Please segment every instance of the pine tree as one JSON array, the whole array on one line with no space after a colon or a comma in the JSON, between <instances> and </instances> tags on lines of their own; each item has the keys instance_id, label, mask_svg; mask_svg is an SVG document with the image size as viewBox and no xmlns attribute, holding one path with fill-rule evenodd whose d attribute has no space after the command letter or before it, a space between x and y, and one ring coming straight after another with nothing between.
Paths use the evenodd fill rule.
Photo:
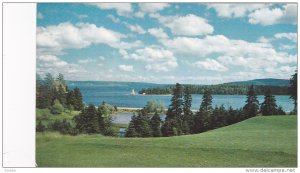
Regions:
<instances>
[{"instance_id":1,"label":"pine tree","mask_svg":"<svg viewBox=\"0 0 300 173\"><path fill-rule=\"evenodd\" d=\"M178 83L176 83L173 93L173 95L171 99L171 103L166 114L166 118L165 123L167 123L167 125L162 127L164 128L164 130L163 132L167 132L169 134L163 134L165 135L169 135L173 134L169 132L174 131L176 131L176 134L180 134L182 133L183 115L183 86ZM165 129L166 128L171 128L169 129ZM167 122L170 121L172 122Z\"/></svg>"},{"instance_id":2,"label":"pine tree","mask_svg":"<svg viewBox=\"0 0 300 173\"><path fill-rule=\"evenodd\" d=\"M43 122L39 121L36 127L36 132L44 132L45 130L45 126L41 123Z\"/></svg>"},{"instance_id":3,"label":"pine tree","mask_svg":"<svg viewBox=\"0 0 300 173\"><path fill-rule=\"evenodd\" d=\"M74 118L75 124L76 122L76 127L80 132L87 133L97 133L101 130L99 128L98 117L96 109L94 105L90 104L88 107L83 109L79 115Z\"/></svg>"},{"instance_id":4,"label":"pine tree","mask_svg":"<svg viewBox=\"0 0 300 173\"><path fill-rule=\"evenodd\" d=\"M184 99L183 108L183 123L182 127L183 129L183 133L188 134L192 132L192 129L194 125L193 111L192 113L191 109L192 103L192 98L191 94L190 87L189 88L188 86L184 88L184 92L183 101Z\"/></svg>"},{"instance_id":5,"label":"pine tree","mask_svg":"<svg viewBox=\"0 0 300 173\"><path fill-rule=\"evenodd\" d=\"M152 135L152 131L150 125L150 120L145 112L141 111L140 112L139 110L138 115L135 121L135 130L138 135L138 136L143 137L151 137Z\"/></svg>"},{"instance_id":6,"label":"pine tree","mask_svg":"<svg viewBox=\"0 0 300 173\"><path fill-rule=\"evenodd\" d=\"M245 113L246 118L250 118L256 116L258 112L259 106L259 102L258 102L256 94L254 90L254 86L252 85L251 85L248 91L247 96L246 104L243 109Z\"/></svg>"},{"instance_id":7,"label":"pine tree","mask_svg":"<svg viewBox=\"0 0 300 173\"><path fill-rule=\"evenodd\" d=\"M294 75L293 74L291 79L290 80L289 94L291 95L290 98L292 98L294 101L294 113L297 113L297 69Z\"/></svg>"},{"instance_id":8,"label":"pine tree","mask_svg":"<svg viewBox=\"0 0 300 173\"><path fill-rule=\"evenodd\" d=\"M278 112L278 110L275 97L272 94L270 89L269 89L265 92L264 101L261 105L261 109L262 115L276 115Z\"/></svg>"},{"instance_id":9,"label":"pine tree","mask_svg":"<svg viewBox=\"0 0 300 173\"><path fill-rule=\"evenodd\" d=\"M75 87L77 88L74 88L74 99L75 101L74 106L73 104L75 110L82 110L84 106L82 96L79 88Z\"/></svg>"},{"instance_id":10,"label":"pine tree","mask_svg":"<svg viewBox=\"0 0 300 173\"><path fill-rule=\"evenodd\" d=\"M136 120L137 118L135 114L133 114L133 117L132 115L131 120L129 124L127 129L126 130L125 137L138 137L138 135L135 129Z\"/></svg>"},{"instance_id":11,"label":"pine tree","mask_svg":"<svg viewBox=\"0 0 300 173\"><path fill-rule=\"evenodd\" d=\"M200 107L200 111L208 112L211 113L212 109L212 97L209 91L207 90L205 90L203 95L202 100Z\"/></svg>"},{"instance_id":12,"label":"pine tree","mask_svg":"<svg viewBox=\"0 0 300 173\"><path fill-rule=\"evenodd\" d=\"M152 136L154 137L158 137L162 136L161 131L161 119L158 113L156 111L154 115L151 119L150 122L150 123L152 131Z\"/></svg>"}]
</instances>

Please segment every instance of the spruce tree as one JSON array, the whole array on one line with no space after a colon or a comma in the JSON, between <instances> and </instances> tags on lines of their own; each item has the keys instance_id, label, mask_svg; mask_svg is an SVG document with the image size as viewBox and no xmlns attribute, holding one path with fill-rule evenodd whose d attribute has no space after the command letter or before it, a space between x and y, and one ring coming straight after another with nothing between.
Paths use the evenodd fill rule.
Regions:
<instances>
[{"instance_id":1,"label":"spruce tree","mask_svg":"<svg viewBox=\"0 0 300 173\"><path fill-rule=\"evenodd\" d=\"M74 117L74 120L76 124L76 128L81 132L86 133L97 133L100 131L99 127L97 111L94 105L90 104L87 108L84 108L78 116Z\"/></svg>"},{"instance_id":2,"label":"spruce tree","mask_svg":"<svg viewBox=\"0 0 300 173\"><path fill-rule=\"evenodd\" d=\"M173 131L174 133L176 130L176 134L180 134L182 133L183 115L183 86L178 83L177 82L173 91L173 95L171 99L171 103L166 114L166 118L165 123L167 123L167 126L163 126L165 132L169 133L164 135L173 135L169 132ZM170 128L171 129L166 129L166 128ZM170 121L172 122L167 122Z\"/></svg>"},{"instance_id":3,"label":"spruce tree","mask_svg":"<svg viewBox=\"0 0 300 173\"><path fill-rule=\"evenodd\" d=\"M200 107L200 111L208 112L211 113L212 109L212 97L209 91L207 90L205 90L203 95L202 100Z\"/></svg>"},{"instance_id":4,"label":"spruce tree","mask_svg":"<svg viewBox=\"0 0 300 173\"><path fill-rule=\"evenodd\" d=\"M187 134L192 133L192 129L194 125L193 112L191 110L192 102L192 98L191 94L190 87L186 86L184 89L184 93L183 100L184 100L183 107L183 123L182 127L183 129L183 133Z\"/></svg>"},{"instance_id":5,"label":"spruce tree","mask_svg":"<svg viewBox=\"0 0 300 173\"><path fill-rule=\"evenodd\" d=\"M158 113L156 111L154 115L151 119L150 122L150 123L152 131L152 136L154 137L158 137L162 136L161 131L161 119Z\"/></svg>"},{"instance_id":6,"label":"spruce tree","mask_svg":"<svg viewBox=\"0 0 300 173\"><path fill-rule=\"evenodd\" d=\"M82 110L84 106L84 105L81 93L79 88L75 87L77 88L74 88L74 99L75 101L74 106L73 104L75 110Z\"/></svg>"},{"instance_id":7,"label":"spruce tree","mask_svg":"<svg viewBox=\"0 0 300 173\"><path fill-rule=\"evenodd\" d=\"M249 118L256 116L258 112L259 107L259 103L257 99L256 93L255 92L254 87L252 84L249 88L247 95L246 105L245 105L243 109L245 114L245 117L246 119Z\"/></svg>"},{"instance_id":8,"label":"spruce tree","mask_svg":"<svg viewBox=\"0 0 300 173\"><path fill-rule=\"evenodd\" d=\"M272 94L270 89L269 89L265 92L264 101L261 105L261 109L262 115L266 115L264 116L271 115L275 115L279 112L276 110L278 110L275 97Z\"/></svg>"},{"instance_id":9,"label":"spruce tree","mask_svg":"<svg viewBox=\"0 0 300 173\"><path fill-rule=\"evenodd\" d=\"M291 95L290 98L292 98L294 101L294 113L297 113L297 69L294 75L293 74L291 79L290 80L289 94Z\"/></svg>"},{"instance_id":10,"label":"spruce tree","mask_svg":"<svg viewBox=\"0 0 300 173\"><path fill-rule=\"evenodd\" d=\"M139 136L136 131L135 129L137 128L135 126L137 118L135 114L133 114L132 118L131 116L131 120L130 122L127 129L126 130L125 137L137 137Z\"/></svg>"}]
</instances>

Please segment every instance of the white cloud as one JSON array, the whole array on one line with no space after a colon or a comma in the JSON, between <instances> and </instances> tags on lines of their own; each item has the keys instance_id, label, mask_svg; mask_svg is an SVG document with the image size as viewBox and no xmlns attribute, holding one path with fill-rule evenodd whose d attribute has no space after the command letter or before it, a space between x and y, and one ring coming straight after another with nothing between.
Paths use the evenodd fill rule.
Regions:
<instances>
[{"instance_id":1,"label":"white cloud","mask_svg":"<svg viewBox=\"0 0 300 173\"><path fill-rule=\"evenodd\" d=\"M294 42L297 42L297 33L278 33L273 36L277 39L281 39L285 38L290 40Z\"/></svg>"},{"instance_id":2,"label":"white cloud","mask_svg":"<svg viewBox=\"0 0 300 173\"><path fill-rule=\"evenodd\" d=\"M38 54L61 54L64 49L78 49L85 48L93 44L106 44L114 48L118 48L129 49L142 46L144 44L139 40L132 42L125 42L121 41L122 38L126 38L127 36L123 34L107 29L103 27L99 27L94 24L84 23L79 23L75 25L68 22L64 22L66 23L61 23L57 25L52 25L45 27L37 27L37 50Z\"/></svg>"},{"instance_id":3,"label":"white cloud","mask_svg":"<svg viewBox=\"0 0 300 173\"><path fill-rule=\"evenodd\" d=\"M37 17L39 19L43 19L44 17L42 13L38 12Z\"/></svg>"},{"instance_id":4,"label":"white cloud","mask_svg":"<svg viewBox=\"0 0 300 173\"><path fill-rule=\"evenodd\" d=\"M116 16L114 16L110 14L106 16L108 17L107 18L111 19L114 23L119 23L120 21L120 19L115 17Z\"/></svg>"},{"instance_id":5,"label":"white cloud","mask_svg":"<svg viewBox=\"0 0 300 173\"><path fill-rule=\"evenodd\" d=\"M80 23L75 26L68 22L64 23L60 23L59 25L53 25L45 27L37 27L37 47L40 48L56 49L60 50L73 48L77 49L84 48L92 44L102 43L107 44L113 47L119 42L121 38L126 37L125 35L109 30L103 27L97 27L96 25L87 23Z\"/></svg>"},{"instance_id":6,"label":"white cloud","mask_svg":"<svg viewBox=\"0 0 300 173\"><path fill-rule=\"evenodd\" d=\"M95 6L100 9L103 10L109 10L113 9L116 10L117 14L121 16L124 16L129 17L130 15L133 11L132 7L130 3L113 3L109 2L111 3L88 3L91 5Z\"/></svg>"},{"instance_id":7,"label":"white cloud","mask_svg":"<svg viewBox=\"0 0 300 173\"><path fill-rule=\"evenodd\" d=\"M272 8L274 7L268 7L259 9L249 14L249 23L253 24L270 25L284 23L292 24L296 24L297 22L297 4L287 4L282 7L283 8L278 7Z\"/></svg>"},{"instance_id":8,"label":"white cloud","mask_svg":"<svg viewBox=\"0 0 300 173\"><path fill-rule=\"evenodd\" d=\"M168 35L164 32L162 28L150 28L152 29L148 29L148 32L155 37L163 39L168 38Z\"/></svg>"},{"instance_id":9,"label":"white cloud","mask_svg":"<svg viewBox=\"0 0 300 173\"><path fill-rule=\"evenodd\" d=\"M118 69L126 72L133 72L134 70L133 71L133 66L129 65L120 65L119 64Z\"/></svg>"},{"instance_id":10,"label":"white cloud","mask_svg":"<svg viewBox=\"0 0 300 173\"><path fill-rule=\"evenodd\" d=\"M194 63L193 62L193 66L200 68L207 69L205 70L218 71L223 72L228 70L228 68L221 64L217 61L213 59L208 59L208 58L203 61L198 61Z\"/></svg>"},{"instance_id":11,"label":"white cloud","mask_svg":"<svg viewBox=\"0 0 300 173\"><path fill-rule=\"evenodd\" d=\"M294 73L297 68L296 66L283 66L279 68L280 71L291 74Z\"/></svg>"},{"instance_id":12,"label":"white cloud","mask_svg":"<svg viewBox=\"0 0 300 173\"><path fill-rule=\"evenodd\" d=\"M139 11L134 14L136 17L143 18L145 14L149 13L152 14L150 13L155 13L164 9L170 7L170 4L166 3L139 3L139 7L140 11Z\"/></svg>"},{"instance_id":13,"label":"white cloud","mask_svg":"<svg viewBox=\"0 0 300 173\"><path fill-rule=\"evenodd\" d=\"M289 50L297 48L296 47L296 45L283 45L281 44L279 48L279 49L284 50Z\"/></svg>"},{"instance_id":14,"label":"white cloud","mask_svg":"<svg viewBox=\"0 0 300 173\"><path fill-rule=\"evenodd\" d=\"M209 4L207 5L208 9L213 8L217 13L217 14L219 17L232 18L244 17L251 12L255 11L256 10L268 6L265 4L232 4L226 3L228 4L223 3L225 4Z\"/></svg>"},{"instance_id":15,"label":"white cloud","mask_svg":"<svg viewBox=\"0 0 300 173\"><path fill-rule=\"evenodd\" d=\"M204 35L213 33L214 29L213 26L210 25L206 19L200 17L193 14L189 14L185 16L161 16L157 14L151 16L157 18L162 25L169 28L175 36L176 35L184 35L191 36Z\"/></svg>"},{"instance_id":16,"label":"white cloud","mask_svg":"<svg viewBox=\"0 0 300 173\"><path fill-rule=\"evenodd\" d=\"M291 55L287 53L283 52L278 52L268 43L254 43L241 40L237 40L229 39L222 35L215 35L213 36L207 36L203 38L177 37L173 39L164 39L160 40L163 45L176 54L176 56L182 56L188 58L197 59L201 61L200 65L207 68L211 68L206 64L210 63L206 60L203 62L204 58L208 56L215 58L224 65L237 66L254 71L258 71L268 67L269 68L275 68L283 64L289 64L297 62L297 55ZM220 67L221 70L225 68ZM211 64L215 62L210 62Z\"/></svg>"},{"instance_id":17,"label":"white cloud","mask_svg":"<svg viewBox=\"0 0 300 173\"><path fill-rule=\"evenodd\" d=\"M141 49L136 49L134 53L130 54L126 52L127 51L121 49L119 52L125 59L131 59L142 62L146 63L145 69L149 70L153 70L157 72L162 71L169 71L177 67L178 66L177 61L172 52L168 50L155 48L145 47L147 48Z\"/></svg>"},{"instance_id":18,"label":"white cloud","mask_svg":"<svg viewBox=\"0 0 300 173\"><path fill-rule=\"evenodd\" d=\"M270 43L271 40L263 36L261 37L260 37L257 41L261 43Z\"/></svg>"},{"instance_id":19,"label":"white cloud","mask_svg":"<svg viewBox=\"0 0 300 173\"><path fill-rule=\"evenodd\" d=\"M136 32L140 34L145 34L146 32L141 26L136 24L134 25L126 23L124 23L126 27L130 29L132 32Z\"/></svg>"},{"instance_id":20,"label":"white cloud","mask_svg":"<svg viewBox=\"0 0 300 173\"><path fill-rule=\"evenodd\" d=\"M78 60L78 63L81 64L87 64L95 61L91 59L81 59L83 60Z\"/></svg>"},{"instance_id":21,"label":"white cloud","mask_svg":"<svg viewBox=\"0 0 300 173\"><path fill-rule=\"evenodd\" d=\"M45 75L46 73L50 73L56 75L59 73L60 73L64 74L66 78L69 78L80 73L86 73L86 71L80 66L76 64L69 63L60 59L56 56L52 55L40 55L42 56L37 56L37 70L38 74Z\"/></svg>"}]
</instances>

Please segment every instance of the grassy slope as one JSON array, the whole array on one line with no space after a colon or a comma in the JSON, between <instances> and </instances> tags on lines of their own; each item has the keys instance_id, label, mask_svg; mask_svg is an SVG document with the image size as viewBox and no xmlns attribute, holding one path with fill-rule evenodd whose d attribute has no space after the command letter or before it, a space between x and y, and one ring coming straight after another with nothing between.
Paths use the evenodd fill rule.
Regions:
<instances>
[{"instance_id":1,"label":"grassy slope","mask_svg":"<svg viewBox=\"0 0 300 173\"><path fill-rule=\"evenodd\" d=\"M147 138L143 139L139 138L132 139L128 138L117 138L103 137L96 135L82 135L75 137L58 135L60 134L37 134L37 164L41 167L143 167L297 167L297 120L296 116L271 116L269 117L256 117L234 125L218 129L200 134L165 138Z\"/></svg>"}]
</instances>

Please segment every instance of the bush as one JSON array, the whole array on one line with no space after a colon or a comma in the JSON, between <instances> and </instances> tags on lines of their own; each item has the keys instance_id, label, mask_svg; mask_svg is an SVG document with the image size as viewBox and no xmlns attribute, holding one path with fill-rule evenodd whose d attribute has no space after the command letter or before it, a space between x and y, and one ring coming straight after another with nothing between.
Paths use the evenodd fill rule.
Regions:
<instances>
[{"instance_id":1,"label":"bush","mask_svg":"<svg viewBox=\"0 0 300 173\"><path fill-rule=\"evenodd\" d=\"M44 132L45 131L45 127L42 123L40 120L36 127L36 132Z\"/></svg>"},{"instance_id":2,"label":"bush","mask_svg":"<svg viewBox=\"0 0 300 173\"><path fill-rule=\"evenodd\" d=\"M79 130L75 128L71 128L70 130L69 128L68 134L72 136L75 136L79 134Z\"/></svg>"},{"instance_id":3,"label":"bush","mask_svg":"<svg viewBox=\"0 0 300 173\"><path fill-rule=\"evenodd\" d=\"M51 113L55 114L59 114L63 112L64 110L64 108L62 104L60 104L60 103L57 99L56 101L55 99L54 104L51 109Z\"/></svg>"}]
</instances>

